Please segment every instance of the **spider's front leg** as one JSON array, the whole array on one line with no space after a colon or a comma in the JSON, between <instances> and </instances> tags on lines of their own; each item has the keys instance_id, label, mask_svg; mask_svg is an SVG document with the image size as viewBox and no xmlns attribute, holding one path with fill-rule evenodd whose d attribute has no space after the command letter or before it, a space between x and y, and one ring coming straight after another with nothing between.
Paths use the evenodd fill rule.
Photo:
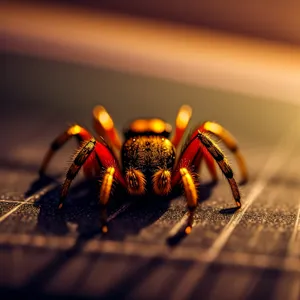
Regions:
<instances>
[{"instance_id":1,"label":"spider's front leg","mask_svg":"<svg viewBox=\"0 0 300 300\"><path fill-rule=\"evenodd\" d=\"M197 206L198 200L197 186L197 182L193 173L189 170L189 166L184 167L182 164L178 171L174 173L175 175L172 179L172 187L173 187L181 180L187 202L188 214L187 225L186 223L185 233L188 234L190 233L193 225L194 215L195 210Z\"/></svg>"},{"instance_id":2,"label":"spider's front leg","mask_svg":"<svg viewBox=\"0 0 300 300\"><path fill-rule=\"evenodd\" d=\"M99 200L101 207L101 229L104 234L108 231L107 224L107 217L106 208L111 196L112 188L114 182L120 183L124 188L126 185L116 159L110 148L105 144L99 142L92 138L80 148L71 165L66 175L66 178L62 186L59 205L59 209L61 209L64 201L68 193L71 183L74 179L82 166L94 172L96 178L99 178L99 187L100 191L99 196Z\"/></svg>"},{"instance_id":3,"label":"spider's front leg","mask_svg":"<svg viewBox=\"0 0 300 300\"><path fill-rule=\"evenodd\" d=\"M92 136L86 129L76 124L69 127L61 134L56 137L51 144L49 149L43 159L42 164L39 171L39 174L42 175L45 173L46 169L50 162L54 154L68 141L73 137L75 137L76 138L78 143L82 143L80 142L91 140Z\"/></svg>"},{"instance_id":4,"label":"spider's front leg","mask_svg":"<svg viewBox=\"0 0 300 300\"><path fill-rule=\"evenodd\" d=\"M241 207L240 196L239 189L233 175L233 172L223 153L210 137L198 130L196 135L192 137L192 138L184 149L179 159L175 173L173 173L172 182L172 188L181 181L183 185L184 190L187 201L188 210L189 212L188 223L185 231L188 233L191 231L195 209L198 201L197 187L197 181L191 170L197 170L200 162L203 155L209 155L216 161L224 175L225 175L231 188L232 193L236 204L236 207L221 210L221 213L232 213Z\"/></svg>"}]
</instances>

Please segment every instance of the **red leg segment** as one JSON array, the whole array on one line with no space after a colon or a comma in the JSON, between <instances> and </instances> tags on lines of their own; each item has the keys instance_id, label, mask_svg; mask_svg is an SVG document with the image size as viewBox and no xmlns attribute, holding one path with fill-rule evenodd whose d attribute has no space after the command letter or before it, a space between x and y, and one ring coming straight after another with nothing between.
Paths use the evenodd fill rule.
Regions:
<instances>
[{"instance_id":1,"label":"red leg segment","mask_svg":"<svg viewBox=\"0 0 300 300\"><path fill-rule=\"evenodd\" d=\"M99 201L101 205L101 210L102 232L107 232L107 226L106 207L111 195L111 191L113 183L116 182L120 183L126 189L126 184L116 159L114 155L107 145L99 142L98 142L93 138L84 143L75 156L73 161L66 175L66 178L63 184L60 197L59 208L62 208L65 199L68 193L71 184L82 166L91 174L96 172L95 176L100 179L99 180L100 197Z\"/></svg>"},{"instance_id":2,"label":"red leg segment","mask_svg":"<svg viewBox=\"0 0 300 300\"><path fill-rule=\"evenodd\" d=\"M201 160L201 153L205 157L211 157L219 166L221 170L226 177L231 188L234 199L236 203L236 207L224 210L221 212L232 213L241 207L240 194L237 184L233 176L233 172L224 155L215 143L205 134L198 131L196 135L193 135L190 141L183 150L172 178L172 188L180 182L182 181L187 199L189 211L189 217L192 221L194 207L197 203L197 196L195 180L193 178L193 173L189 170L193 170L198 166L194 165L199 163ZM189 225L191 227L191 221Z\"/></svg>"},{"instance_id":3,"label":"red leg segment","mask_svg":"<svg viewBox=\"0 0 300 300\"><path fill-rule=\"evenodd\" d=\"M122 149L121 148L121 141L119 137L118 133L115 127L114 128L114 123L111 117L108 112L107 112L103 106L96 106L93 110L93 121L94 127L99 136L102 136L114 146L118 150Z\"/></svg>"}]
</instances>

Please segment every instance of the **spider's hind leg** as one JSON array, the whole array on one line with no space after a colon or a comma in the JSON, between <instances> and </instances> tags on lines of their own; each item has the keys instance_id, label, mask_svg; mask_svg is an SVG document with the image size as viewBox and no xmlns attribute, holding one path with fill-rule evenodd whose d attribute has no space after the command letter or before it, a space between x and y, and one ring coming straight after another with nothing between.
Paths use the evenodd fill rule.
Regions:
<instances>
[{"instance_id":1,"label":"spider's hind leg","mask_svg":"<svg viewBox=\"0 0 300 300\"><path fill-rule=\"evenodd\" d=\"M76 124L71 126L68 129L58 136L54 140L51 144L49 149L45 155L42 162L39 172L40 176L44 174L52 158L56 151L57 151L72 137L76 137L79 144L81 142L90 140L92 137L90 133L85 129L77 124Z\"/></svg>"}]
</instances>

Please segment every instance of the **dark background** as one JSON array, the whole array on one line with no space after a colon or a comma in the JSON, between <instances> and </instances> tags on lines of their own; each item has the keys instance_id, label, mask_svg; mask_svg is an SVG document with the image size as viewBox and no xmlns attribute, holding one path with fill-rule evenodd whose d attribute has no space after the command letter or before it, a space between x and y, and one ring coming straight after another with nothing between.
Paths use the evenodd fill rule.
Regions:
<instances>
[{"instance_id":1,"label":"dark background","mask_svg":"<svg viewBox=\"0 0 300 300\"><path fill-rule=\"evenodd\" d=\"M104 10L128 15L192 25L205 28L240 34L241 35L300 45L300 23L299 19L300 5L298 1L291 0L261 1L257 0L249 2L242 2L237 0L227 1L218 0L208 1L189 0L185 1L179 0L169 0L161 1L157 0L149 1L130 0L125 2L121 0L74 0L71 5L93 10ZM71 4L68 0L44 0L40 1L32 1L30 2L47 3Z\"/></svg>"}]
</instances>

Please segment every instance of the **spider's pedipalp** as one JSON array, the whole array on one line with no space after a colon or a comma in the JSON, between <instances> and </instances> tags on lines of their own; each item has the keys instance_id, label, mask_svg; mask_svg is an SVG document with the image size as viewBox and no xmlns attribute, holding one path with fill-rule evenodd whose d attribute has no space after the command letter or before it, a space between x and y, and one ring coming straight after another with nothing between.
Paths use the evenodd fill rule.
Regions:
<instances>
[{"instance_id":1,"label":"spider's pedipalp","mask_svg":"<svg viewBox=\"0 0 300 300\"><path fill-rule=\"evenodd\" d=\"M125 173L125 176L127 185L127 189L130 194L136 195L140 195L145 194L146 190L146 179L143 173L139 170L132 168L128 168Z\"/></svg>"},{"instance_id":2,"label":"spider's pedipalp","mask_svg":"<svg viewBox=\"0 0 300 300\"><path fill-rule=\"evenodd\" d=\"M76 124L71 126L65 131L56 138L54 140L51 144L50 147L43 160L40 168L39 173L41 175L45 173L47 167L56 151L57 151L72 137L76 137L78 142L79 143L92 139L92 135L84 128Z\"/></svg>"},{"instance_id":3,"label":"spider's pedipalp","mask_svg":"<svg viewBox=\"0 0 300 300\"><path fill-rule=\"evenodd\" d=\"M171 189L171 173L169 170L161 169L154 173L154 174L152 177L153 188L154 192L158 195L166 195L170 193Z\"/></svg>"}]
</instances>

